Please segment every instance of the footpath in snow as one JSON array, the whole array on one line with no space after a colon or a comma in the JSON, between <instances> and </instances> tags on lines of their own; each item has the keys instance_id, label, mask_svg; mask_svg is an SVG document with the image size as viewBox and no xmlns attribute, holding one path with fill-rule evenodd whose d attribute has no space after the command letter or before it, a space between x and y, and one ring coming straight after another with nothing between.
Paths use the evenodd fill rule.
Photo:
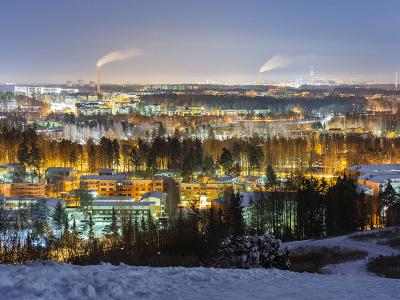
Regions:
<instances>
[{"instance_id":1,"label":"footpath in snow","mask_svg":"<svg viewBox=\"0 0 400 300\"><path fill-rule=\"evenodd\" d=\"M317 240L310 240L298 241L283 243L290 250L294 250L297 248L310 249L313 247L339 247L343 249L354 250L359 250L367 252L368 254L365 258L344 263L327 265L322 270L324 273L342 275L357 275L378 276L373 273L368 272L366 268L369 259L382 255L383 256L400 255L400 250L389 247L390 246L376 244L376 240L369 240L361 241L350 238L355 235L370 234L376 232L382 231L382 229L360 232L336 237Z\"/></svg>"},{"instance_id":2,"label":"footpath in snow","mask_svg":"<svg viewBox=\"0 0 400 300\"><path fill-rule=\"evenodd\" d=\"M7 265L0 265L0 298L4 300L29 299L69 299L73 300L96 299L212 299L364 299L398 299L400 292L400 280L363 276L349 276L297 273L272 269L253 269L249 270L231 269L193 268L160 268L104 265L90 266L79 266L50 263L45 265L39 264L11 266Z\"/></svg>"}]
</instances>

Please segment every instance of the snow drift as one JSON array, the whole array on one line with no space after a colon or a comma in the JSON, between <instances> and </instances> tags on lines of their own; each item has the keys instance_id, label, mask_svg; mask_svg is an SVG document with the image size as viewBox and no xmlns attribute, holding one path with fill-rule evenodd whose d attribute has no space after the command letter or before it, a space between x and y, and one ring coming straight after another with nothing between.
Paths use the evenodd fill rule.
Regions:
<instances>
[{"instance_id":1,"label":"snow drift","mask_svg":"<svg viewBox=\"0 0 400 300\"><path fill-rule=\"evenodd\" d=\"M400 281L396 280L363 276L345 276L298 273L273 269L229 269L195 268L161 268L102 265L84 267L71 265L50 263L45 265L39 264L14 266L6 265L0 265L0 291L1 299L82 299L189 299L193 300L198 299L369 299L396 299L400 293Z\"/></svg>"}]
</instances>

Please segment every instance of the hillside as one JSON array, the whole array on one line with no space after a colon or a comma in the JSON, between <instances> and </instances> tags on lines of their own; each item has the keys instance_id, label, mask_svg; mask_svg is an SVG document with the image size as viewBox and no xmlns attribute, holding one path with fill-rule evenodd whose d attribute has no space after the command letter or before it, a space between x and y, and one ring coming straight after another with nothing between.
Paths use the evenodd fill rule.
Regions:
<instances>
[{"instance_id":1,"label":"hillside","mask_svg":"<svg viewBox=\"0 0 400 300\"><path fill-rule=\"evenodd\" d=\"M349 275L360 275L377 276L374 274L367 271L367 265L368 261L379 256L383 256L400 255L400 249L393 248L383 243L394 236L398 236L400 233L400 228L392 227L394 228L381 229L354 233L325 239L297 241L284 243L291 253L301 253L303 254L322 247L326 249L331 249L335 248L344 251L359 251L366 252L366 256L363 258L336 264L329 264L323 267L321 271L326 274Z\"/></svg>"}]
</instances>

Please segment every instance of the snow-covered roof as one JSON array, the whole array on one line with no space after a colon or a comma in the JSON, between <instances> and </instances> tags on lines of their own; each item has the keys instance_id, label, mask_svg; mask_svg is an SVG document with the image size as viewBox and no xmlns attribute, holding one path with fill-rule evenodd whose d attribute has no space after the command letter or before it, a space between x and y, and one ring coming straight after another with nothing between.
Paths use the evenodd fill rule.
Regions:
<instances>
[{"instance_id":1,"label":"snow-covered roof","mask_svg":"<svg viewBox=\"0 0 400 300\"><path fill-rule=\"evenodd\" d=\"M371 173L390 172L400 172L400 164L370 164L366 165L357 165L349 167L348 166L348 170L352 171L356 171L362 173Z\"/></svg>"},{"instance_id":2,"label":"snow-covered roof","mask_svg":"<svg viewBox=\"0 0 400 300\"><path fill-rule=\"evenodd\" d=\"M146 206L146 207L151 205L154 203L152 202L139 202L128 200L124 200L114 201L110 200L108 201L94 201L92 202L92 206L102 207L107 206L112 206L116 207L123 206L135 207Z\"/></svg>"},{"instance_id":3,"label":"snow-covered roof","mask_svg":"<svg viewBox=\"0 0 400 300\"><path fill-rule=\"evenodd\" d=\"M114 175L82 175L80 178L80 180L123 180L128 179L128 176L125 174L118 174Z\"/></svg>"},{"instance_id":4,"label":"snow-covered roof","mask_svg":"<svg viewBox=\"0 0 400 300\"><path fill-rule=\"evenodd\" d=\"M400 172L396 173L395 172L391 173L369 173L362 175L361 174L358 178L358 180L365 181L374 182L380 184L388 181L389 180L395 180L399 179L400 181Z\"/></svg>"},{"instance_id":5,"label":"snow-covered roof","mask_svg":"<svg viewBox=\"0 0 400 300\"><path fill-rule=\"evenodd\" d=\"M146 193L142 196L140 201L145 201L149 198L156 198L161 200L164 201L166 200L167 195L168 194L159 192L153 191L151 192Z\"/></svg>"},{"instance_id":6,"label":"snow-covered roof","mask_svg":"<svg viewBox=\"0 0 400 300\"><path fill-rule=\"evenodd\" d=\"M222 176L224 177L220 177L215 179L215 183L228 183L226 182L230 183L238 181L238 177L234 176Z\"/></svg>"},{"instance_id":7,"label":"snow-covered roof","mask_svg":"<svg viewBox=\"0 0 400 300\"><path fill-rule=\"evenodd\" d=\"M129 196L99 196L94 198L93 201L134 201L134 198Z\"/></svg>"},{"instance_id":8,"label":"snow-covered roof","mask_svg":"<svg viewBox=\"0 0 400 300\"><path fill-rule=\"evenodd\" d=\"M9 198L5 198L6 202L15 202L28 204L32 204L38 202L45 202L46 204L46 206L53 207L57 206L58 203L64 205L66 204L65 200L64 200L60 198L50 198L28 197L7 197Z\"/></svg>"},{"instance_id":9,"label":"snow-covered roof","mask_svg":"<svg viewBox=\"0 0 400 300\"><path fill-rule=\"evenodd\" d=\"M46 169L46 172L72 172L73 170L73 168L71 167L50 167Z\"/></svg>"}]
</instances>

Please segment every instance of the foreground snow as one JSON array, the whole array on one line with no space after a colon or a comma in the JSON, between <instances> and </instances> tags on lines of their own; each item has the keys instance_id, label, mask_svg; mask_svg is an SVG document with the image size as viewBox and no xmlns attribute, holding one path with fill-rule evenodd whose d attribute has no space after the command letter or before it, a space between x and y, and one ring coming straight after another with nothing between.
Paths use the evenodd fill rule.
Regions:
<instances>
[{"instance_id":1,"label":"foreground snow","mask_svg":"<svg viewBox=\"0 0 400 300\"><path fill-rule=\"evenodd\" d=\"M274 270L257 269L245 270L236 269L180 268L160 268L101 265L85 267L50 263L45 265L37 264L16 266L0 265L0 299L140 299L292 299L365 299L369 298L396 299L400 293L400 280L358 276L323 275Z\"/></svg>"}]
</instances>

